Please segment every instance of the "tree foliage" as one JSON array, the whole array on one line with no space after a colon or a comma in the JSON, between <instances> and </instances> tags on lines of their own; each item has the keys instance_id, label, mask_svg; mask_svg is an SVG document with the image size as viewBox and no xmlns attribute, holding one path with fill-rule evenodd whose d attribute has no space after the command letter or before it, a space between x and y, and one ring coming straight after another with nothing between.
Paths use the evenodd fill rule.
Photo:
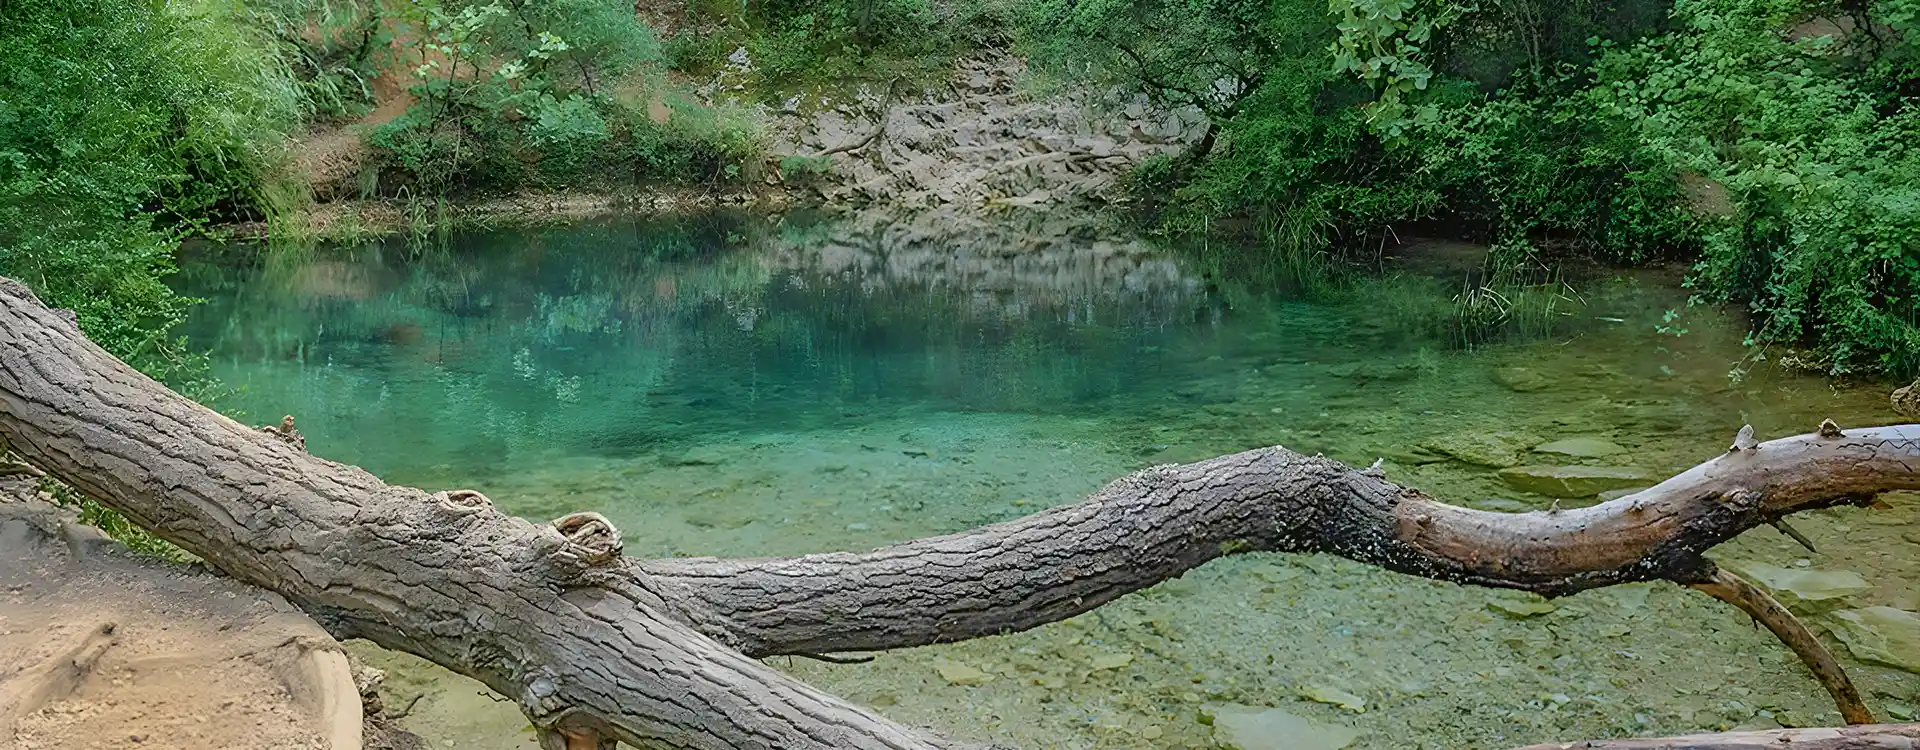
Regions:
<instances>
[{"instance_id":1,"label":"tree foliage","mask_svg":"<svg viewBox=\"0 0 1920 750\"><path fill-rule=\"evenodd\" d=\"M1920 0L1706 0L1543 3L1533 0L1226 0L1035 1L1028 44L1057 68L1140 85L1167 103L1199 106L1215 119L1222 144L1206 163L1180 170L1149 163L1138 176L1147 196L1171 196L1161 217L1171 229L1190 231L1252 218L1282 257L1355 247L1396 223L1438 219L1511 251L1496 255L1524 260L1543 248L1629 262L1675 257L1695 259L1690 282L1706 301L1746 301L1756 313L1753 343L1808 344L1812 360L1836 371L1920 367L1920 157L1916 156L1920 62L1914 43Z\"/></svg>"},{"instance_id":2,"label":"tree foliage","mask_svg":"<svg viewBox=\"0 0 1920 750\"><path fill-rule=\"evenodd\" d=\"M12 0L0 6L0 137L0 273L31 283L49 304L74 309L89 336L123 359L161 378L192 378L199 363L172 334L189 303L163 284L179 237L211 219L261 214L272 201L271 167L280 138L298 112L297 87L264 40L233 20L232 9L210 4L125 3L108 0Z\"/></svg>"}]
</instances>

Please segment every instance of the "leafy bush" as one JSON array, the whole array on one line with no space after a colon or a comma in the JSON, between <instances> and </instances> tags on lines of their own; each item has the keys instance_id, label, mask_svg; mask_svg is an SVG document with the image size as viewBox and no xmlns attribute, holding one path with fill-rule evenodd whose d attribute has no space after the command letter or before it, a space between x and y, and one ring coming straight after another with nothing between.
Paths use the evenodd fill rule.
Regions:
<instances>
[{"instance_id":1,"label":"leafy bush","mask_svg":"<svg viewBox=\"0 0 1920 750\"><path fill-rule=\"evenodd\" d=\"M47 304L74 310L86 335L118 358L192 396L210 393L203 357L173 333L191 303L165 285L179 238L211 220L265 214L282 194L271 177L277 146L301 109L301 92L273 44L240 21L236 9L215 3L128 3L109 0L9 0L0 8L0 163L0 273L31 285ZM141 551L178 560L179 550L133 525L117 513L62 486L48 485L58 501L80 508L81 518Z\"/></svg>"},{"instance_id":2,"label":"leafy bush","mask_svg":"<svg viewBox=\"0 0 1920 750\"><path fill-rule=\"evenodd\" d=\"M0 126L0 272L31 284L49 305L74 309L89 337L136 367L179 384L199 376L202 362L171 333L191 303L164 286L178 237L209 219L259 214L269 209L265 188L277 143L298 112L298 91L268 44L221 8L89 0L18 0L0 8Z\"/></svg>"},{"instance_id":3,"label":"leafy bush","mask_svg":"<svg viewBox=\"0 0 1920 750\"><path fill-rule=\"evenodd\" d=\"M1074 3L1036 0L1023 33L1028 48L1056 71L1136 87L1169 104L1197 106L1211 116L1219 143L1202 163L1148 162L1131 180L1145 198L1171 196L1158 219L1166 229L1185 232L1252 225L1269 240L1271 254L1288 267L1352 247L1396 223L1441 219L1466 238L1632 262L1680 257L1697 259L1690 281L1705 301L1743 301L1757 313L1754 343L1809 344L1832 371L1920 368L1920 187L1920 119L1913 100L1920 91L1920 0L1874 0L1837 6L1810 0L1679 0L1668 9L1663 0L1467 3L1450 0L1332 0L1330 16L1314 0L1106 0Z\"/></svg>"},{"instance_id":4,"label":"leafy bush","mask_svg":"<svg viewBox=\"0 0 1920 750\"><path fill-rule=\"evenodd\" d=\"M747 4L752 32L745 43L767 94L776 94L797 85L854 80L886 80L898 75L916 79L944 76L953 58L987 42L1008 25L1016 6L1008 0L936 4L925 0L774 0Z\"/></svg>"},{"instance_id":5,"label":"leafy bush","mask_svg":"<svg viewBox=\"0 0 1920 750\"><path fill-rule=\"evenodd\" d=\"M412 51L415 102L403 115L373 129L367 138L398 170L397 178L382 181L390 192L405 190L416 195L443 195L465 191L506 191L526 187L591 189L636 180L732 181L749 172L758 151L754 132L701 107L672 107L666 122L656 122L664 88L648 78L650 68L661 61L661 51L650 29L636 19L629 4L608 0L493 0L489 2L427 2L410 6L400 20L425 30Z\"/></svg>"},{"instance_id":6,"label":"leafy bush","mask_svg":"<svg viewBox=\"0 0 1920 750\"><path fill-rule=\"evenodd\" d=\"M1596 63L1594 86L1577 97L1600 116L1626 122L1645 149L1675 174L1691 175L1728 195L1727 206L1697 205L1704 222L1699 238L1700 259L1690 280L1709 300L1746 300L1762 318L1756 341L1811 342L1831 370L1914 369L1920 357L1920 153L1920 115L1912 99L1914 46L1911 33L1878 40L1863 33L1803 34L1795 30L1827 9L1789 0L1690 0L1675 7L1676 30L1668 35L1612 51ZM1871 4L1861 26L1911 24L1917 2L1901 0Z\"/></svg>"}]
</instances>

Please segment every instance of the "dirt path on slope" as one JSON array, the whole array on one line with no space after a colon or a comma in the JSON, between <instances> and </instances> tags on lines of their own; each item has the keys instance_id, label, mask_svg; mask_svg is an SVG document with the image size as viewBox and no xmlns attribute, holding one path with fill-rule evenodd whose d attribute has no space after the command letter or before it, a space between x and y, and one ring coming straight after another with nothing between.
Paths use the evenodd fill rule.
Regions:
<instances>
[{"instance_id":1,"label":"dirt path on slope","mask_svg":"<svg viewBox=\"0 0 1920 750\"><path fill-rule=\"evenodd\" d=\"M333 750L361 748L361 706L339 644L280 596L193 568L136 556L93 529L76 525L69 514L37 499L32 479L16 476L0 481L0 746L14 750L103 750L107 748Z\"/></svg>"}]
</instances>

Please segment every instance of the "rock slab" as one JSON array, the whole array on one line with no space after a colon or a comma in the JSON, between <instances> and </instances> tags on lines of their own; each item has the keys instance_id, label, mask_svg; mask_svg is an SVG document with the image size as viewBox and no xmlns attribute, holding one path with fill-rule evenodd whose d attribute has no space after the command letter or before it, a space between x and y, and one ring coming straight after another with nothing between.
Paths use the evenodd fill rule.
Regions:
<instances>
[{"instance_id":1,"label":"rock slab","mask_svg":"<svg viewBox=\"0 0 1920 750\"><path fill-rule=\"evenodd\" d=\"M1213 708L1211 714L1215 741L1222 747L1237 750L1341 750L1351 745L1360 736L1357 731L1344 726L1323 724L1276 708L1230 704Z\"/></svg>"},{"instance_id":2,"label":"rock slab","mask_svg":"<svg viewBox=\"0 0 1920 750\"><path fill-rule=\"evenodd\" d=\"M1516 490L1558 498L1580 498L1589 497L1611 490L1645 486L1652 477L1644 470L1622 467L1525 465L1502 469L1499 473L1501 479Z\"/></svg>"},{"instance_id":3,"label":"rock slab","mask_svg":"<svg viewBox=\"0 0 1920 750\"><path fill-rule=\"evenodd\" d=\"M1893 667L1920 675L1920 614L1888 607L1878 606L1834 612L1834 635L1844 643L1855 658L1864 662Z\"/></svg>"}]
</instances>

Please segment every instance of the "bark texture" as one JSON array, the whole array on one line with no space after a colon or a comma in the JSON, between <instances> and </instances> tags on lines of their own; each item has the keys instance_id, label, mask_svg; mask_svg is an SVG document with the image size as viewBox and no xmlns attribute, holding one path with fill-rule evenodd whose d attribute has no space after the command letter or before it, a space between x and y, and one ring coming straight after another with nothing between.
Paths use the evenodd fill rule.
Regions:
<instances>
[{"instance_id":1,"label":"bark texture","mask_svg":"<svg viewBox=\"0 0 1920 750\"><path fill-rule=\"evenodd\" d=\"M431 493L384 483L364 471L309 455L275 434L246 427L178 396L113 359L15 282L0 279L0 436L30 461L239 579L282 593L340 637L361 637L441 663L516 699L556 748L624 743L660 748L942 748L952 743L831 697L759 664L752 656L904 648L1019 630L1078 614L1227 554L1254 550L1326 552L1424 577L1558 595L1630 581L1714 582L1716 570L1699 553L1747 529L1802 510L1854 503L1878 491L1920 487L1920 426L1826 430L1727 453L1637 495L1579 510L1506 514L1452 507L1366 471L1275 447L1131 474L1081 501L994 526L872 550L774 559L683 559L636 562L619 557L618 530L590 512L539 525L502 514L476 492Z\"/></svg>"},{"instance_id":2,"label":"bark texture","mask_svg":"<svg viewBox=\"0 0 1920 750\"><path fill-rule=\"evenodd\" d=\"M1845 728L1818 728L1708 734L1672 737L1554 743L1531 746L1520 750L1913 750L1920 747L1920 724L1853 725Z\"/></svg>"}]
</instances>

